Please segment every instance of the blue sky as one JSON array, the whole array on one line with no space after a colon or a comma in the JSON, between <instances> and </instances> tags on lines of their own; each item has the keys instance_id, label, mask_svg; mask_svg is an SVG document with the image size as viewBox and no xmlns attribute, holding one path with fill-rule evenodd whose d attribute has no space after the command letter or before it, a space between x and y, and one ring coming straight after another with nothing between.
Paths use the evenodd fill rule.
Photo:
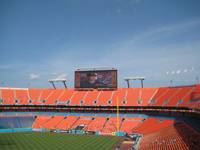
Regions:
<instances>
[{"instance_id":1,"label":"blue sky","mask_svg":"<svg viewBox=\"0 0 200 150\"><path fill-rule=\"evenodd\" d=\"M78 68L109 67L116 67L119 71L119 87L125 87L126 85L123 80L124 77L131 76L146 76L145 87L169 86L172 79L174 85L193 84L197 82L196 78L200 75L200 18L200 0L83 0L1 0L0 3L0 86L21 87L49 87L48 79L57 78L67 78L69 86L73 87L74 77L74 70ZM140 83L134 82L132 86L137 87Z\"/></svg>"}]
</instances>

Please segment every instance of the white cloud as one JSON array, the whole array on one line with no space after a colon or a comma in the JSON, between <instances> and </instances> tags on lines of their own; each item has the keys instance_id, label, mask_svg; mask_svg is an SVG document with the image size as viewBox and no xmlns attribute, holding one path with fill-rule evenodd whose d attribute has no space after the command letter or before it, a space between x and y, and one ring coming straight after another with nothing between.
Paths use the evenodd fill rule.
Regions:
<instances>
[{"instance_id":1,"label":"white cloud","mask_svg":"<svg viewBox=\"0 0 200 150\"><path fill-rule=\"evenodd\" d=\"M176 71L171 71L171 74L175 74Z\"/></svg>"},{"instance_id":2,"label":"white cloud","mask_svg":"<svg viewBox=\"0 0 200 150\"><path fill-rule=\"evenodd\" d=\"M182 72L187 73L188 71L188 69L184 69L184 71Z\"/></svg>"},{"instance_id":3,"label":"white cloud","mask_svg":"<svg viewBox=\"0 0 200 150\"><path fill-rule=\"evenodd\" d=\"M191 67L190 71L193 72L194 71L194 67Z\"/></svg>"},{"instance_id":4,"label":"white cloud","mask_svg":"<svg viewBox=\"0 0 200 150\"><path fill-rule=\"evenodd\" d=\"M35 73L31 73L29 76L29 79L32 80L38 79L40 76L40 75Z\"/></svg>"},{"instance_id":5,"label":"white cloud","mask_svg":"<svg viewBox=\"0 0 200 150\"><path fill-rule=\"evenodd\" d=\"M180 74L181 72L181 70L177 70L176 73L176 74Z\"/></svg>"},{"instance_id":6,"label":"white cloud","mask_svg":"<svg viewBox=\"0 0 200 150\"><path fill-rule=\"evenodd\" d=\"M198 67L199 63L198 63L200 51L199 52L200 44L199 40L194 41L180 42L173 42L165 40L165 35L169 33L171 38L182 38L182 35L185 30L189 31L198 25L200 25L200 19L188 21L184 23L180 23L172 25L167 25L160 27L155 27L140 33L133 33L133 36L130 36L125 39L124 38L111 44L105 45L101 52L105 55L97 57L93 57L90 53L86 52L80 48L87 56L82 53L76 53L80 49L76 47L69 48L71 50L66 50L67 48L51 58L47 59L50 60L54 59L54 63L51 61L46 61L51 67L45 67L49 69L48 74L50 74L57 78L67 78L72 81L74 77L72 71L78 68L89 67L101 67L103 66L114 67L120 70L119 78L123 83L122 78L128 74L133 74L138 73L143 75L147 74L150 76L156 77L160 79L162 78L166 78L165 81L172 77L170 75L174 75L173 77L176 78L175 74L187 73L191 70L191 66ZM183 74L183 80L190 79L191 74ZM56 72L63 72L63 69L68 75L63 73L57 74L51 74L52 70ZM162 72L166 72L167 76L165 77ZM178 32L178 37L173 37L177 34ZM173 70L167 70L171 68ZM156 40L152 42L151 40Z\"/></svg>"},{"instance_id":7,"label":"white cloud","mask_svg":"<svg viewBox=\"0 0 200 150\"><path fill-rule=\"evenodd\" d=\"M67 75L63 73L62 74L58 74L56 77L56 79L66 79L67 77Z\"/></svg>"}]
</instances>

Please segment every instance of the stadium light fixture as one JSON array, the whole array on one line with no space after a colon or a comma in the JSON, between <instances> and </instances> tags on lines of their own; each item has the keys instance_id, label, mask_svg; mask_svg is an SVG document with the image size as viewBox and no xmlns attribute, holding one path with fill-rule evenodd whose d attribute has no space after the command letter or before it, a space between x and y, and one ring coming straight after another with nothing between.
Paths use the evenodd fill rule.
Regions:
<instances>
[{"instance_id":1,"label":"stadium light fixture","mask_svg":"<svg viewBox=\"0 0 200 150\"><path fill-rule=\"evenodd\" d=\"M196 76L196 83L199 84L199 76Z\"/></svg>"},{"instance_id":2,"label":"stadium light fixture","mask_svg":"<svg viewBox=\"0 0 200 150\"><path fill-rule=\"evenodd\" d=\"M140 80L142 89L144 85L143 82L145 79L145 77L125 77L124 79L127 83L127 87L130 88L130 80Z\"/></svg>"},{"instance_id":3,"label":"stadium light fixture","mask_svg":"<svg viewBox=\"0 0 200 150\"><path fill-rule=\"evenodd\" d=\"M63 83L65 88L67 88L66 81L68 80L64 79L52 79L47 81L52 84L53 88L56 89L56 87L54 83L57 82L62 82Z\"/></svg>"}]
</instances>

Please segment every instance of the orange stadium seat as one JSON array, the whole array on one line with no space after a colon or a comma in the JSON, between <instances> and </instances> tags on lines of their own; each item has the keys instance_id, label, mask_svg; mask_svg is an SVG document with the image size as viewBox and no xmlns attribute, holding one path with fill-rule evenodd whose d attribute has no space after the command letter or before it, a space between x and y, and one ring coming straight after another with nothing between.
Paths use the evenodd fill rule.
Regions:
<instances>
[{"instance_id":1,"label":"orange stadium seat","mask_svg":"<svg viewBox=\"0 0 200 150\"><path fill-rule=\"evenodd\" d=\"M27 105L29 102L28 92L27 91L29 90L14 90L15 98L15 100L19 101L14 103L16 104L25 105Z\"/></svg>"},{"instance_id":2,"label":"orange stadium seat","mask_svg":"<svg viewBox=\"0 0 200 150\"><path fill-rule=\"evenodd\" d=\"M141 91L140 96L141 102L141 106L148 106L149 104L149 99L150 101L157 92L157 88L144 88L142 89L141 89L140 93Z\"/></svg>"},{"instance_id":3,"label":"orange stadium seat","mask_svg":"<svg viewBox=\"0 0 200 150\"><path fill-rule=\"evenodd\" d=\"M52 116L51 119L50 119L46 122L43 124L42 123L42 128L51 129L58 129L56 127L64 118L64 116Z\"/></svg>"},{"instance_id":4,"label":"orange stadium seat","mask_svg":"<svg viewBox=\"0 0 200 150\"><path fill-rule=\"evenodd\" d=\"M112 104L112 98L114 91L101 91L101 92L98 98L98 105L101 106L111 106Z\"/></svg>"},{"instance_id":5,"label":"orange stadium seat","mask_svg":"<svg viewBox=\"0 0 200 150\"><path fill-rule=\"evenodd\" d=\"M88 125L87 130L88 131L101 131L103 128L106 122L106 118L104 117L95 117L93 121Z\"/></svg>"},{"instance_id":6,"label":"orange stadium seat","mask_svg":"<svg viewBox=\"0 0 200 150\"><path fill-rule=\"evenodd\" d=\"M61 122L57 124L56 129L63 130L67 130L71 129L71 128L73 125L78 119L78 117L72 116L68 116L64 118Z\"/></svg>"},{"instance_id":7,"label":"orange stadium seat","mask_svg":"<svg viewBox=\"0 0 200 150\"><path fill-rule=\"evenodd\" d=\"M159 98L160 98L164 95L165 95L168 90L168 88L158 88L156 93L153 95L152 99L150 99L149 105L152 106L157 106L157 102Z\"/></svg>"},{"instance_id":8,"label":"orange stadium seat","mask_svg":"<svg viewBox=\"0 0 200 150\"><path fill-rule=\"evenodd\" d=\"M167 149L174 150L189 150L191 149L198 150L200 146L199 142L200 138L200 135L188 126L182 123L178 123L180 124L175 124L175 126L170 126L161 130L160 131L145 135L144 136L141 141L139 146L139 150L159 150L163 149L163 150Z\"/></svg>"},{"instance_id":9,"label":"orange stadium seat","mask_svg":"<svg viewBox=\"0 0 200 150\"><path fill-rule=\"evenodd\" d=\"M14 105L15 103L15 98L14 100L15 95L14 97L14 91L11 89L2 89L2 94L3 104L8 105Z\"/></svg>"},{"instance_id":10,"label":"orange stadium seat","mask_svg":"<svg viewBox=\"0 0 200 150\"><path fill-rule=\"evenodd\" d=\"M91 117L80 117L71 127L71 129L74 129L79 126L83 126L84 128L82 129L86 130L88 126L93 120L93 118Z\"/></svg>"},{"instance_id":11,"label":"orange stadium seat","mask_svg":"<svg viewBox=\"0 0 200 150\"><path fill-rule=\"evenodd\" d=\"M46 103L48 98L50 98L48 97L52 95L51 94L55 91L52 89L42 89L40 95L38 99L37 104L45 104Z\"/></svg>"},{"instance_id":12,"label":"orange stadium seat","mask_svg":"<svg viewBox=\"0 0 200 150\"><path fill-rule=\"evenodd\" d=\"M160 97L156 100L156 105L159 106L165 106L169 103L169 99L174 96L177 92L177 89L175 88L168 88L166 92Z\"/></svg>"},{"instance_id":13,"label":"orange stadium seat","mask_svg":"<svg viewBox=\"0 0 200 150\"><path fill-rule=\"evenodd\" d=\"M97 101L98 96L100 93L100 92L96 90L94 91L87 91L85 95L82 100L84 101L84 105L89 106L97 105L98 103L98 99Z\"/></svg>"},{"instance_id":14,"label":"orange stadium seat","mask_svg":"<svg viewBox=\"0 0 200 150\"><path fill-rule=\"evenodd\" d=\"M62 104L66 105L70 105L70 101L74 93L75 93L73 89L64 89L62 93L59 97L58 99L59 103L58 105L61 104L62 106Z\"/></svg>"},{"instance_id":15,"label":"orange stadium seat","mask_svg":"<svg viewBox=\"0 0 200 150\"><path fill-rule=\"evenodd\" d=\"M111 118L113 117L109 118L110 119L106 121L108 122L106 122L104 127L101 131L101 132L106 133L118 132L117 131L117 118ZM120 128L122 124L122 120L120 117L119 122L119 126Z\"/></svg>"},{"instance_id":16,"label":"orange stadium seat","mask_svg":"<svg viewBox=\"0 0 200 150\"><path fill-rule=\"evenodd\" d=\"M125 132L129 134L132 134L132 130L141 124L141 122L143 118L124 118L123 122L122 123L122 127L121 125L120 131Z\"/></svg>"},{"instance_id":17,"label":"orange stadium seat","mask_svg":"<svg viewBox=\"0 0 200 150\"><path fill-rule=\"evenodd\" d=\"M59 89L55 89L57 90L52 90L52 91L48 96L46 99L45 104L48 105L56 105L59 97L61 96L63 90Z\"/></svg>"},{"instance_id":18,"label":"orange stadium seat","mask_svg":"<svg viewBox=\"0 0 200 150\"><path fill-rule=\"evenodd\" d=\"M41 89L28 89L29 100L29 104L35 104L39 103L38 100L39 102L39 98L41 93Z\"/></svg>"},{"instance_id":19,"label":"orange stadium seat","mask_svg":"<svg viewBox=\"0 0 200 150\"><path fill-rule=\"evenodd\" d=\"M155 118L146 118L148 119L144 120L145 121L131 131L134 133L144 134L144 131L148 131L148 129L153 128L151 127L157 124L158 124L158 120Z\"/></svg>"},{"instance_id":20,"label":"orange stadium seat","mask_svg":"<svg viewBox=\"0 0 200 150\"><path fill-rule=\"evenodd\" d=\"M127 103L125 102L126 100L124 98L126 94L126 89L120 88L118 90L114 92L112 99L113 103L112 101L112 106L116 106L117 104L117 98L118 100L118 105L120 106L124 106L122 105Z\"/></svg>"},{"instance_id":21,"label":"orange stadium seat","mask_svg":"<svg viewBox=\"0 0 200 150\"><path fill-rule=\"evenodd\" d=\"M192 88L190 87L186 87L184 88L178 88L176 94L172 96L169 100L169 103L165 106L177 106L182 103L185 99L185 97L187 97L191 92Z\"/></svg>"},{"instance_id":22,"label":"orange stadium seat","mask_svg":"<svg viewBox=\"0 0 200 150\"><path fill-rule=\"evenodd\" d=\"M70 100L71 101L70 105L78 106L83 105L84 105L84 100L83 102L84 96L85 96L87 92L85 91L78 91L74 92Z\"/></svg>"},{"instance_id":23,"label":"orange stadium seat","mask_svg":"<svg viewBox=\"0 0 200 150\"><path fill-rule=\"evenodd\" d=\"M1 89L0 97L3 104L14 105L14 104L19 105L62 105L81 106L79 105L88 106L117 106L117 98L120 106L159 106L166 107L164 106L177 107L183 107L200 108L200 101L194 101L190 103L190 101L195 93L200 93L199 86L192 86L190 87L182 87L166 88L168 87L162 88L120 88L115 91L100 91L96 90L92 91L77 91L73 89Z\"/></svg>"},{"instance_id":24,"label":"orange stadium seat","mask_svg":"<svg viewBox=\"0 0 200 150\"><path fill-rule=\"evenodd\" d=\"M49 116L38 116L34 122L32 126L32 128L37 129L42 128L42 125L47 122L47 121L51 119L51 117Z\"/></svg>"},{"instance_id":25,"label":"orange stadium seat","mask_svg":"<svg viewBox=\"0 0 200 150\"><path fill-rule=\"evenodd\" d=\"M131 88L126 90L128 90L128 92L126 97L127 103L126 105L129 106L139 106L140 101L141 103L140 98L140 88L134 88L136 89Z\"/></svg>"}]
</instances>

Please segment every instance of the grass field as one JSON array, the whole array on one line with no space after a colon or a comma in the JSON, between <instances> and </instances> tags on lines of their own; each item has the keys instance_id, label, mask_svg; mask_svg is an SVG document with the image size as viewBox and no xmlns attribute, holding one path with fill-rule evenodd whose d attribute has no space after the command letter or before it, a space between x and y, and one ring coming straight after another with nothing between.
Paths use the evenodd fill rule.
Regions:
<instances>
[{"instance_id":1,"label":"grass field","mask_svg":"<svg viewBox=\"0 0 200 150\"><path fill-rule=\"evenodd\" d=\"M30 132L26 132L24 133L1 133L0 136L0 150L110 150L114 148L115 146L120 140L118 137L98 136L85 136L60 134L50 133L40 133Z\"/></svg>"}]
</instances>

